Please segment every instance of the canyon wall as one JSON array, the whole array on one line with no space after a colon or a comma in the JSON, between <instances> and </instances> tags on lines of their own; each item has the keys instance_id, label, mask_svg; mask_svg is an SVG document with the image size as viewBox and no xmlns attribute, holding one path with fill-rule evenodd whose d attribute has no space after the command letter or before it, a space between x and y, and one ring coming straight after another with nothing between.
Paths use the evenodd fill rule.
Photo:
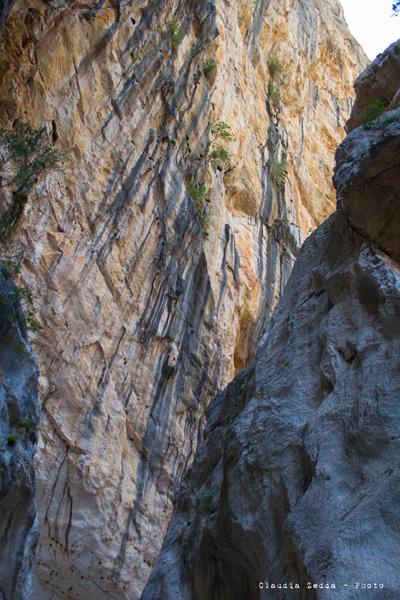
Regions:
<instances>
[{"instance_id":1,"label":"canyon wall","mask_svg":"<svg viewBox=\"0 0 400 600\"><path fill-rule=\"evenodd\" d=\"M143 600L203 600L251 600L356 599L395 600L400 594L398 559L400 549L399 440L400 274L398 233L400 226L400 108L392 108L399 89L399 40L373 63L356 85L359 91L351 123L369 108L363 90L376 89L377 99L386 93L388 109L379 117L355 128L337 150L335 180L339 208L305 241L280 303L261 338L255 364L247 367L208 408L204 439L177 496L175 513L161 553L143 595ZM388 92L385 80L396 82Z\"/></svg>"},{"instance_id":2,"label":"canyon wall","mask_svg":"<svg viewBox=\"0 0 400 600\"><path fill-rule=\"evenodd\" d=\"M31 346L27 338L26 324L21 303L21 294L12 282L10 271L2 265L0 269L0 596L1 600L24 600L31 597L35 546L37 541L38 525L36 520L35 495L35 475L33 465L33 459L36 443L35 431L39 418L38 381L38 370Z\"/></svg>"},{"instance_id":3,"label":"canyon wall","mask_svg":"<svg viewBox=\"0 0 400 600\"><path fill-rule=\"evenodd\" d=\"M256 342L263 324L277 304L303 239L335 208L331 179L334 150L342 139L353 101L352 82L368 61L348 30L337 0L244 0L226 1L163 0L156 2L32 0L16 2L2 33L0 60L0 120L9 129L20 119L37 128L44 124L60 157L59 166L38 179L26 203L23 215L3 250L3 256L21 261L21 273L15 278L35 295L41 329L31 336L39 363L42 414L36 463L40 527L35 598L138 599L160 547L170 518L175 487L193 457L208 401L255 357Z\"/></svg>"}]
</instances>

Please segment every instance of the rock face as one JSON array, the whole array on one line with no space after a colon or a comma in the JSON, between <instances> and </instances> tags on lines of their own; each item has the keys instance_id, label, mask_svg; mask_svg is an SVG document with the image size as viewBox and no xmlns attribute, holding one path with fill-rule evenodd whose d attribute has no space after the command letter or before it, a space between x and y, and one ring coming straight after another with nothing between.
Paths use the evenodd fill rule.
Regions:
<instances>
[{"instance_id":1,"label":"rock face","mask_svg":"<svg viewBox=\"0 0 400 600\"><path fill-rule=\"evenodd\" d=\"M43 415L36 463L41 531L37 557L37 598L138 599L157 555L171 515L174 487L192 459L208 401L255 357L256 341L265 319L277 304L303 239L334 209L334 193L331 183L334 150L342 139L353 100L352 82L366 63L365 56L346 28L340 3L335 0L266 0L248 1L164 0L157 2L31 0L17 1L1 36L0 119L9 128L19 118L38 128L45 122L63 165L40 179L30 195L21 220L8 243L7 254L21 256L22 276L36 296L42 330L33 337L39 364Z\"/></svg>"},{"instance_id":2,"label":"rock face","mask_svg":"<svg viewBox=\"0 0 400 600\"><path fill-rule=\"evenodd\" d=\"M178 494L175 513L160 556L143 595L143 600L246 599L328 598L356 600L367 595L375 600L398 599L400 592L397 558L400 550L399 489L399 438L400 274L396 230L387 225L398 211L400 175L398 144L400 137L400 111L391 111L369 124L355 129L338 149L335 179L339 199L338 211L320 226L304 244L279 305L261 339L254 368L245 369L209 407L204 439ZM385 64L385 56L369 69L370 77L379 77L379 63ZM299 586L291 591L270 587L289 582ZM335 589L308 588L309 584L335 584ZM361 585L372 585L367 593Z\"/></svg>"},{"instance_id":3,"label":"rock face","mask_svg":"<svg viewBox=\"0 0 400 600\"><path fill-rule=\"evenodd\" d=\"M33 465L33 458L36 442L36 429L39 418L39 409L37 383L38 371L31 348L26 336L24 320L22 316L18 293L7 270L0 265L0 473L0 600L26 600L31 597L34 556L38 530L34 497L35 491L35 479Z\"/></svg>"},{"instance_id":4,"label":"rock face","mask_svg":"<svg viewBox=\"0 0 400 600\"><path fill-rule=\"evenodd\" d=\"M400 165L400 108L385 113L366 129L360 128L351 133L338 150L337 157L339 165L335 177L338 196L338 208L346 214L351 224L368 237L379 247L396 260L400 260L400 242L398 235L400 224L399 208L400 204L400 192L398 176Z\"/></svg>"},{"instance_id":5,"label":"rock face","mask_svg":"<svg viewBox=\"0 0 400 600\"><path fill-rule=\"evenodd\" d=\"M350 131L365 117L370 102L378 100L388 108L381 116L355 132L350 134L337 153L338 168L335 175L335 181L338 197L338 208L346 213L351 224L367 236L394 259L400 260L400 241L397 234L400 227L400 217L398 209L400 202L400 194L398 174L400 163L400 121L400 39L378 57L356 81L357 96L348 127Z\"/></svg>"},{"instance_id":6,"label":"rock face","mask_svg":"<svg viewBox=\"0 0 400 600\"><path fill-rule=\"evenodd\" d=\"M384 53L379 55L357 79L355 83L356 97L356 101L353 107L350 118L345 128L348 132L362 124L365 120L366 114L371 103L378 101L382 103L386 109L392 109L400 107L400 42L399 40L391 45Z\"/></svg>"},{"instance_id":7,"label":"rock face","mask_svg":"<svg viewBox=\"0 0 400 600\"><path fill-rule=\"evenodd\" d=\"M0 32L1 32L14 4L14 0L2 0L2 3L0 9Z\"/></svg>"}]
</instances>

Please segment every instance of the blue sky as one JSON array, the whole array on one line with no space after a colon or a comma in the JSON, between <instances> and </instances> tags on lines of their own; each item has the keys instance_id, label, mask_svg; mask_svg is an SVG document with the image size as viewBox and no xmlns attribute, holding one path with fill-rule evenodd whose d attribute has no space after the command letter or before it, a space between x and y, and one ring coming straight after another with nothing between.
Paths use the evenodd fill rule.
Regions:
<instances>
[{"instance_id":1,"label":"blue sky","mask_svg":"<svg viewBox=\"0 0 400 600\"><path fill-rule=\"evenodd\" d=\"M373 59L389 45L396 40L400 38L400 14L397 18L392 16L391 8L392 4L392 0L340 0L344 9L346 20L353 35L360 42L369 58Z\"/></svg>"}]
</instances>

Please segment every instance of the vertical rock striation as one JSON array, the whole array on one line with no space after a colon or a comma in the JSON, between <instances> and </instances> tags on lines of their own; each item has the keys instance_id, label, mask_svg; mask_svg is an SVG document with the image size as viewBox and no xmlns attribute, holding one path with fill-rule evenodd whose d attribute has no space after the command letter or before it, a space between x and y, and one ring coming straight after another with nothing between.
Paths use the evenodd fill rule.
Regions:
<instances>
[{"instance_id":1,"label":"vertical rock striation","mask_svg":"<svg viewBox=\"0 0 400 600\"><path fill-rule=\"evenodd\" d=\"M337 0L236 0L228 4L222 0L100 1L17 1L1 37L0 120L8 128L19 118L39 128L44 122L63 160L59 170L42 177L30 195L21 220L8 243L6 255L21 256L22 275L35 293L43 329L33 337L38 358L43 409L37 464L40 531L37 598L138 599L158 552L171 514L174 488L192 459L208 400L255 356L256 341L263 322L277 304L303 239L334 209L334 192L330 181L335 147L342 140L353 99L352 82L367 60L348 30ZM235 139L218 134L218 125L226 123Z\"/></svg>"},{"instance_id":2,"label":"vertical rock striation","mask_svg":"<svg viewBox=\"0 0 400 600\"><path fill-rule=\"evenodd\" d=\"M353 130L338 149L334 182L338 192L338 210L316 230L304 244L279 305L261 338L255 366L242 372L210 406L203 440L178 495L175 513L160 556L142 596L143 600L195 600L288 599L356 599L393 600L400 595L400 584L397 558L400 550L399 491L399 435L400 277L398 245L400 190L400 108ZM368 69L370 88L397 47L393 46ZM299 587L290 591L275 586L291 582Z\"/></svg>"},{"instance_id":3,"label":"vertical rock striation","mask_svg":"<svg viewBox=\"0 0 400 600\"><path fill-rule=\"evenodd\" d=\"M35 479L33 465L33 457L36 444L36 429L39 418L38 393L37 387L38 371L26 333L17 290L12 282L9 272L0 265L0 473L0 599L5 600L26 600L31 597L34 556L38 530L34 497L35 493Z\"/></svg>"}]
</instances>

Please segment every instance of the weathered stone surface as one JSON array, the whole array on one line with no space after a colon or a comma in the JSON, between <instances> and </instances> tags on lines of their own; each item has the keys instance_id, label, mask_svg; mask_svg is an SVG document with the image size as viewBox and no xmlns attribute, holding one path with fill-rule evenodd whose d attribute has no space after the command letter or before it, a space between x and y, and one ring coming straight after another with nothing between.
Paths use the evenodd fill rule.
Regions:
<instances>
[{"instance_id":1,"label":"weathered stone surface","mask_svg":"<svg viewBox=\"0 0 400 600\"><path fill-rule=\"evenodd\" d=\"M400 260L400 241L398 233L400 228L400 108L385 113L371 125L354 130L339 147L336 155L337 163L334 180L338 196L338 208L344 212L353 226L366 235L395 260Z\"/></svg>"},{"instance_id":2,"label":"weathered stone surface","mask_svg":"<svg viewBox=\"0 0 400 600\"><path fill-rule=\"evenodd\" d=\"M31 598L34 555L38 531L34 498L35 490L35 479L33 465L33 459L36 443L35 432L39 418L38 385L38 370L26 335L24 320L20 313L18 295L7 270L0 264L0 596L1 600L27 600Z\"/></svg>"},{"instance_id":3,"label":"weathered stone surface","mask_svg":"<svg viewBox=\"0 0 400 600\"><path fill-rule=\"evenodd\" d=\"M15 2L14 0L2 0L0 8L0 34L2 30L8 17Z\"/></svg>"},{"instance_id":4,"label":"weathered stone surface","mask_svg":"<svg viewBox=\"0 0 400 600\"><path fill-rule=\"evenodd\" d=\"M390 46L372 62L369 66L357 79L355 83L355 89L357 98L352 110L351 116L346 126L346 131L350 132L355 128L364 123L368 108L372 101L381 101L389 109L393 109L399 106L400 96L400 39Z\"/></svg>"},{"instance_id":5,"label":"weathered stone surface","mask_svg":"<svg viewBox=\"0 0 400 600\"><path fill-rule=\"evenodd\" d=\"M400 368L400 264L363 234L368 213L370 232L389 208L384 194L388 191L393 213L398 207L392 188L400 185L398 164L399 124L377 121L372 130L355 129L339 149L336 181L341 209L326 221L305 242L278 307L261 339L254 371L243 372L208 409L208 421L203 442L177 496L176 509L162 551L143 594L143 600L254 599L315 599L360 600L366 596L374 600L398 599L400 592L398 558L400 550L399 487ZM364 187L366 198L378 179L383 187L372 212L368 199L365 203L355 197L353 183ZM385 247L397 253L398 229L387 227ZM259 581L271 584L298 583L299 590L260 588ZM335 584L335 589L308 589L308 584ZM362 589L360 584L371 585L371 589Z\"/></svg>"},{"instance_id":6,"label":"weathered stone surface","mask_svg":"<svg viewBox=\"0 0 400 600\"><path fill-rule=\"evenodd\" d=\"M138 599L159 548L171 514L174 487L192 458L208 400L254 357L259 329L278 301L304 237L334 209L334 192L330 181L334 150L342 139L353 98L352 82L367 60L345 26L341 5L335 0L208 1L112 2L31 1L17 3L3 31L1 53L0 119L8 127L20 117L36 127L46 123L63 158L62 169L41 179L29 198L23 217L6 251L22 256L22 271L38 299L39 316L45 328L33 338L40 365L43 414L37 464L41 533L38 551L38 598ZM202 181L208 190L206 203L210 217L208 238L202 239L198 217L187 188ZM230 124L236 140L212 143L211 124L220 121ZM275 55L283 67L273 82L281 89L278 101L272 103L268 62ZM232 155L228 162L214 169L205 156L221 143ZM204 62L214 57L217 69L207 78L204 73Z\"/></svg>"}]
</instances>

